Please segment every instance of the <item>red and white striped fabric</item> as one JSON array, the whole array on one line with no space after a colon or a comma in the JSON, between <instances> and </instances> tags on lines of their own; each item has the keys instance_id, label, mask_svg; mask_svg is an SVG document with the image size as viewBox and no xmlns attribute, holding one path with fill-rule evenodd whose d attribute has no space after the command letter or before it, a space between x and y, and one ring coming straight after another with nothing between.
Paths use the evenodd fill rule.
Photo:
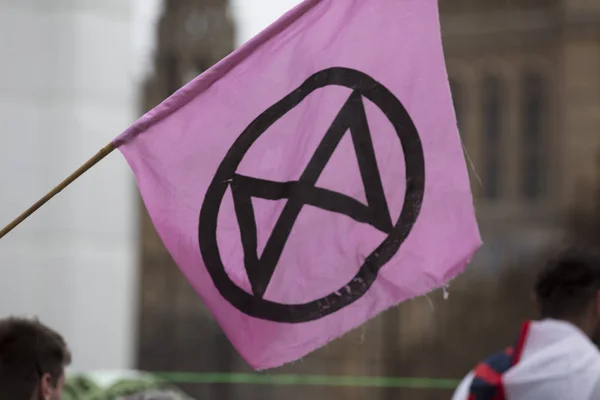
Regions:
<instances>
[{"instance_id":1,"label":"red and white striped fabric","mask_svg":"<svg viewBox=\"0 0 600 400\"><path fill-rule=\"evenodd\" d=\"M505 399L498 400L596 400L600 399L600 352L594 343L577 327L567 322L549 319L540 321L532 322L527 333L519 362L505 373L502 377L503 390ZM470 387L474 376L472 371L463 380L451 400L468 400Z\"/></svg>"}]
</instances>

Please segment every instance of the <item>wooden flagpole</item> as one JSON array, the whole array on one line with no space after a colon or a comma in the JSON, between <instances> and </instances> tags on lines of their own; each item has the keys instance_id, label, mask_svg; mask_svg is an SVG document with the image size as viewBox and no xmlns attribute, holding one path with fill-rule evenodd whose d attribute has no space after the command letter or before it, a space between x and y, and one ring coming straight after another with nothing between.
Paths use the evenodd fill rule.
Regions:
<instances>
[{"instance_id":1,"label":"wooden flagpole","mask_svg":"<svg viewBox=\"0 0 600 400\"><path fill-rule=\"evenodd\" d=\"M56 195L66 188L73 182L116 149L115 144L111 142L69 176L53 189L49 192L0 231L0 239L10 232Z\"/></svg>"}]
</instances>

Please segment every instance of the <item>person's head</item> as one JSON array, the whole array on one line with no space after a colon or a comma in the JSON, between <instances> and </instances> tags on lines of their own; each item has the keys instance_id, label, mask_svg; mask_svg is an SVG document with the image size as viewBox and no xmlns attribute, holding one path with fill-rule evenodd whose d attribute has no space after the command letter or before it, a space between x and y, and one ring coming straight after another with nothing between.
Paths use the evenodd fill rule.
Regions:
<instances>
[{"instance_id":1,"label":"person's head","mask_svg":"<svg viewBox=\"0 0 600 400\"><path fill-rule=\"evenodd\" d=\"M35 319L15 318L0 319L0 392L3 398L14 400L60 400L62 396L62 388L64 384L64 369L70 362L70 353L63 338L59 334Z\"/></svg>"},{"instance_id":2,"label":"person's head","mask_svg":"<svg viewBox=\"0 0 600 400\"><path fill-rule=\"evenodd\" d=\"M587 249L570 249L561 253L555 258L548 262L544 270L539 274L535 287L535 294L541 317L568 321L578 326L594 340L599 339L600 329L600 253Z\"/></svg>"}]
</instances>

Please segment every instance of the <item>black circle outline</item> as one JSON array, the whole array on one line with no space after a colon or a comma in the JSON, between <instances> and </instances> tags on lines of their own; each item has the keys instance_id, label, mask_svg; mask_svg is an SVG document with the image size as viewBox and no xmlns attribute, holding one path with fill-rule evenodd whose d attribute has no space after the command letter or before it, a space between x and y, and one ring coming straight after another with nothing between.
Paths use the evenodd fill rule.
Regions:
<instances>
[{"instance_id":1,"label":"black circle outline","mask_svg":"<svg viewBox=\"0 0 600 400\"><path fill-rule=\"evenodd\" d=\"M395 255L415 224L421 209L425 187L425 163L423 149L418 132L410 116L401 102L384 86L369 76L359 71L341 67L334 67L317 72L306 80L302 85L257 117L236 140L224 158L207 190L199 217L198 235L200 250L207 270L220 294L237 309L250 316L265 320L283 323L303 323L323 318L349 305L364 295L377 277L379 270ZM216 235L219 209L228 186L243 158L254 142L276 121L299 104L315 90L331 85L336 85L350 88L379 107L393 125L399 138L404 152L406 175L406 189L403 207L398 220L389 236L367 257L354 278L338 290L322 298L303 304L282 304L255 297L237 286L229 277L221 260Z\"/></svg>"}]
</instances>

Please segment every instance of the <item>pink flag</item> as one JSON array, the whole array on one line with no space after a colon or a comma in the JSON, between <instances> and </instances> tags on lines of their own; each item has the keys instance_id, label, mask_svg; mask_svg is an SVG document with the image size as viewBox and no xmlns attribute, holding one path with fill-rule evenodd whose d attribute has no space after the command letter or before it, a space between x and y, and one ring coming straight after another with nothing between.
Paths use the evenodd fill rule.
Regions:
<instances>
[{"instance_id":1,"label":"pink flag","mask_svg":"<svg viewBox=\"0 0 600 400\"><path fill-rule=\"evenodd\" d=\"M274 367L298 359L400 302L436 289L461 272L480 244L466 168L453 110L444 62L436 0L308 0L148 113L115 140L134 172L144 200L156 228L172 256L241 355L257 370Z\"/></svg>"}]
</instances>

